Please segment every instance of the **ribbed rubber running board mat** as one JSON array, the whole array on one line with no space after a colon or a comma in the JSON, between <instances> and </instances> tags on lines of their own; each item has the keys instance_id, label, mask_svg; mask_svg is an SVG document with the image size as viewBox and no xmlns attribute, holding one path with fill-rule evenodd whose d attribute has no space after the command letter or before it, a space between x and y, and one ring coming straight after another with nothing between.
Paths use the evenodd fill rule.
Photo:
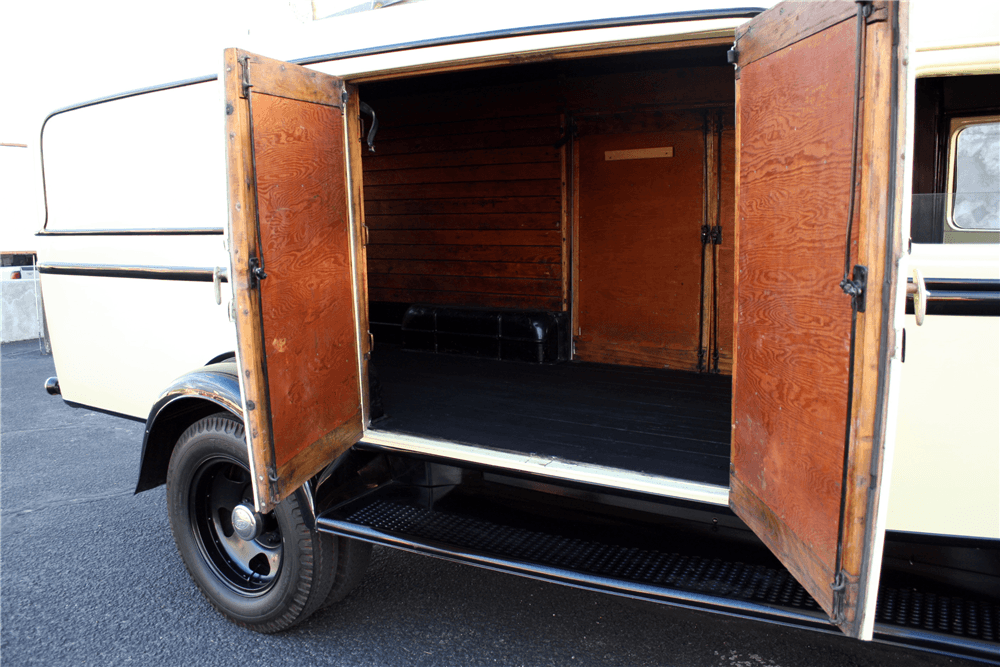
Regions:
<instances>
[{"instance_id":1,"label":"ribbed rubber running board mat","mask_svg":"<svg viewBox=\"0 0 1000 667\"><path fill-rule=\"evenodd\" d=\"M317 520L320 529L414 551L592 589L698 608L709 608L727 613L793 623L820 629L834 629L814 600L786 570L712 558L611 545L501 525L484 520L424 509L404 502L376 499L337 518L322 514ZM968 655L1000 657L1000 604L881 587L877 611L876 638Z\"/></svg>"}]
</instances>

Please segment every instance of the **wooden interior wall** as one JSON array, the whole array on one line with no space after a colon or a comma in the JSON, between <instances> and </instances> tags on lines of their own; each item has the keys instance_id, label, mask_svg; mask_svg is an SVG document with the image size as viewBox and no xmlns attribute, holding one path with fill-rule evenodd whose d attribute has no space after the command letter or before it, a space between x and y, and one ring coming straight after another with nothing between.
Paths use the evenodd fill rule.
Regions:
<instances>
[{"instance_id":1,"label":"wooden interior wall","mask_svg":"<svg viewBox=\"0 0 1000 667\"><path fill-rule=\"evenodd\" d=\"M381 124L376 140L376 153L363 153L366 220L369 230L368 260L370 297L373 301L562 310L563 302L561 149L555 147L562 133L559 113L525 113L509 101L493 106L494 117L484 118L474 96L451 103L404 97L373 102Z\"/></svg>"},{"instance_id":2,"label":"wooden interior wall","mask_svg":"<svg viewBox=\"0 0 1000 667\"><path fill-rule=\"evenodd\" d=\"M583 361L696 370L701 315L701 227L703 220L705 184L705 138L703 114L695 112L635 115L619 120L610 128L605 118L579 117L579 171L578 260L575 284L579 315L573 329L575 358ZM670 149L670 156L621 159L608 159L607 151L637 151L654 148Z\"/></svg>"},{"instance_id":3,"label":"wooden interior wall","mask_svg":"<svg viewBox=\"0 0 1000 667\"><path fill-rule=\"evenodd\" d=\"M719 51L719 66L694 66L636 71L563 71L515 68L499 78L483 73L485 83L479 85L467 74L460 78L427 77L427 86L383 84L362 87L362 99L376 109L380 123L375 153L363 151L366 221L369 229L368 260L369 293L372 301L565 310L570 250L565 246L564 149L557 146L563 136L562 119L568 114L599 114L605 131L644 130L637 117L655 126L657 115L648 111L733 102L732 68L721 63L724 53Z\"/></svg>"}]
</instances>

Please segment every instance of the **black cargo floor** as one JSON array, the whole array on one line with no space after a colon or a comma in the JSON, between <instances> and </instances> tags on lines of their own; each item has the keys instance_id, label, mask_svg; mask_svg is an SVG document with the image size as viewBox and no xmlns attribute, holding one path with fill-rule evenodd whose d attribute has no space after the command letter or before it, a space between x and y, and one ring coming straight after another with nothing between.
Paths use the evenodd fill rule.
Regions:
<instances>
[{"instance_id":1,"label":"black cargo floor","mask_svg":"<svg viewBox=\"0 0 1000 667\"><path fill-rule=\"evenodd\" d=\"M540 365L405 350L380 344L373 355L388 418L376 423L376 429L425 436L683 479L728 487L731 381L728 376L583 363Z\"/></svg>"}]
</instances>

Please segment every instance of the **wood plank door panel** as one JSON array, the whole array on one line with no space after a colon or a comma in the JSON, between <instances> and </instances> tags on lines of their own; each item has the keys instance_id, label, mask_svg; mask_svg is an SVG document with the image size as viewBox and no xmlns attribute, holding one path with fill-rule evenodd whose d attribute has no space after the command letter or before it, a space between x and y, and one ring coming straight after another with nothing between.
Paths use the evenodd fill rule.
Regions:
<instances>
[{"instance_id":1,"label":"wood plank door panel","mask_svg":"<svg viewBox=\"0 0 1000 667\"><path fill-rule=\"evenodd\" d=\"M574 329L575 358L583 361L694 370L697 364L700 309L701 252L700 229L703 217L704 137L700 117L692 117L681 130L585 135L578 140L579 170L578 261L576 279L578 317ZM651 148L669 148L673 157L644 157Z\"/></svg>"},{"instance_id":2,"label":"wood plank door panel","mask_svg":"<svg viewBox=\"0 0 1000 667\"><path fill-rule=\"evenodd\" d=\"M359 335L362 318L356 216L351 204L356 200L345 142L345 86L340 80L292 65L231 49L225 53L231 230L231 258L237 309L237 331L247 430L258 509L266 512L361 438L365 422L365 377L361 355L368 338ZM256 276L251 261L260 269Z\"/></svg>"},{"instance_id":3,"label":"wood plank door panel","mask_svg":"<svg viewBox=\"0 0 1000 667\"><path fill-rule=\"evenodd\" d=\"M901 22L898 5L877 4L872 14L859 23L855 6L844 3L787 3L763 13L738 31L736 264L733 423L730 503L736 513L761 537L845 633L870 638L882 538L877 513L882 471L890 356L895 348L893 323L900 246L898 220L903 186L899 180L903 122L898 100L905 40L905 15ZM841 288L852 190L857 194L849 263L868 268L868 284L855 323L851 297ZM860 30L862 59L857 178L852 182L856 64Z\"/></svg>"}]
</instances>

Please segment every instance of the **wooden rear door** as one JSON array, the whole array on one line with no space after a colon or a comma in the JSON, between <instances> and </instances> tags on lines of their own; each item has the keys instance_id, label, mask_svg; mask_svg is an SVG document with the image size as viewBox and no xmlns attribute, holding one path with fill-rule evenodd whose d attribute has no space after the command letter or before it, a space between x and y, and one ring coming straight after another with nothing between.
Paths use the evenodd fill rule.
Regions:
<instances>
[{"instance_id":1,"label":"wooden rear door","mask_svg":"<svg viewBox=\"0 0 1000 667\"><path fill-rule=\"evenodd\" d=\"M268 511L360 439L366 426L368 336L366 318L361 214L360 157L359 135L357 94L342 81L305 68L229 48L224 64L230 219L230 253L246 431L258 511Z\"/></svg>"},{"instance_id":2,"label":"wooden rear door","mask_svg":"<svg viewBox=\"0 0 1000 667\"><path fill-rule=\"evenodd\" d=\"M737 167L735 351L730 505L737 514L756 532L846 634L870 639L881 557L889 444L886 435L890 372L897 349L895 319L902 306L897 289L903 180L905 4L782 3L745 24L737 33ZM867 270L866 286L857 302L842 287L846 250L850 279ZM857 99L857 158L853 159ZM848 233L854 191L853 232Z\"/></svg>"}]
</instances>

